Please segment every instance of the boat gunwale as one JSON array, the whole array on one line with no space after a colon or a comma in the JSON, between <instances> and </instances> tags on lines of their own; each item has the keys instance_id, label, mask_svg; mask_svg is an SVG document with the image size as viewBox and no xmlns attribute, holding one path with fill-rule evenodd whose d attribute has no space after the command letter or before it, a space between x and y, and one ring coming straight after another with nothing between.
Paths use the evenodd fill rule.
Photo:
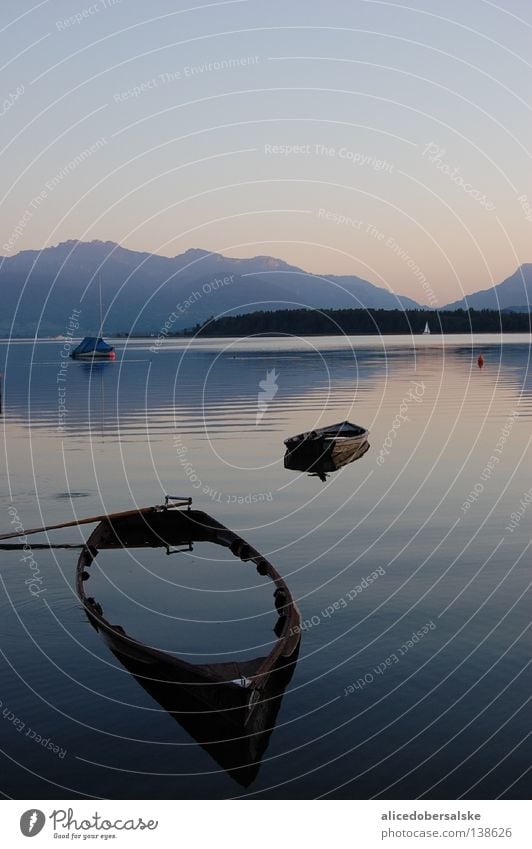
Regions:
<instances>
[{"instance_id":1,"label":"boat gunwale","mask_svg":"<svg viewBox=\"0 0 532 849\"><path fill-rule=\"evenodd\" d=\"M331 442L340 441L363 441L368 439L370 431L362 426L345 421L297 434L284 440L284 444L288 447L297 445L303 442L312 442L327 441ZM346 426L353 428L351 432L342 433L340 429Z\"/></svg>"},{"instance_id":2,"label":"boat gunwale","mask_svg":"<svg viewBox=\"0 0 532 849\"><path fill-rule=\"evenodd\" d=\"M284 618L282 630L271 650L254 673L246 677L247 707L249 715L260 700L260 695L267 683L271 672L283 661L289 662L297 650L300 640L300 612L286 583L272 564L244 539L203 511L184 509L185 505L166 505L138 509L138 517L155 513L171 512L204 517L210 524L202 526L213 530L213 543L231 548L232 553L244 562L253 561L260 574L268 576L276 586L275 594L281 591L285 601L277 612L280 618ZM112 526L113 513L101 521L91 533L78 558L76 573L76 587L78 596L91 623L114 643L122 646L126 654L151 662L166 664L192 672L199 677L205 677L205 684L221 685L241 692L243 688L227 680L218 679L212 671L204 672L210 668L216 669L216 664L191 664L173 655L150 646L131 636L119 626L113 625L105 618L101 606L85 593L86 579L84 575L97 556L105 532Z\"/></svg>"}]
</instances>

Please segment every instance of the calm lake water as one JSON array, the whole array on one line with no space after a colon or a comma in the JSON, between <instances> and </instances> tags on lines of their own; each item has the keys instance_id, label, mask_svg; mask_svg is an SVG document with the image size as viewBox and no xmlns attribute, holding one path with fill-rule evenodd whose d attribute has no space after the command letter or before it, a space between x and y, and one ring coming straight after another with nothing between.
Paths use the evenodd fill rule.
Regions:
<instances>
[{"instance_id":1,"label":"calm lake water","mask_svg":"<svg viewBox=\"0 0 532 849\"><path fill-rule=\"evenodd\" d=\"M142 687L90 626L74 592L76 550L35 550L33 570L21 551L0 551L1 792L14 798L223 798L244 796L254 798L527 798L530 793L530 561L532 397L529 336L483 337L410 338L399 337L169 341L153 352L149 342L117 342L117 361L92 365L62 359L63 342L0 344L3 393L4 481L0 528L9 531L14 507L25 528L162 502L165 493L194 496L194 504L240 533L275 564L294 594L305 622L298 662L289 681L259 771L249 787L240 782ZM274 640L271 589L250 567L207 544L168 558L162 550L109 552L99 560L91 588L109 619L135 635L192 662L264 655ZM346 418L370 428L370 449L362 458L321 480L283 467L283 439L292 434ZM90 530L84 527L51 532L47 541L81 544Z\"/></svg>"}]
</instances>

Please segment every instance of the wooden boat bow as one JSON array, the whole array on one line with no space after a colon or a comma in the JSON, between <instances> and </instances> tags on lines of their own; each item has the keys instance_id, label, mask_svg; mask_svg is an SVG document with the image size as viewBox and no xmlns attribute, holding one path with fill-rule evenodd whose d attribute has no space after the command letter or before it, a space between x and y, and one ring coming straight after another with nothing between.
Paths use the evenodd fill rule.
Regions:
<instances>
[{"instance_id":1,"label":"wooden boat bow","mask_svg":"<svg viewBox=\"0 0 532 849\"><path fill-rule=\"evenodd\" d=\"M300 639L300 614L287 585L274 566L244 539L203 511L192 509L189 502L174 504L168 498L165 504L119 514L112 514L102 519L90 535L78 559L76 578L77 593L91 623L102 635L115 653L121 653L142 663L163 667L182 677L182 682L196 689L197 698L215 710L245 710L247 722L260 701L273 671L290 660L296 653ZM277 640L268 655L251 661L204 664L191 664L173 655L145 644L126 633L121 626L112 624L105 618L101 604L86 593L91 567L100 550L111 548L167 547L193 542L207 541L229 548L235 557L253 564L260 575L269 577L275 585L274 604L278 617L274 629Z\"/></svg>"}]
</instances>

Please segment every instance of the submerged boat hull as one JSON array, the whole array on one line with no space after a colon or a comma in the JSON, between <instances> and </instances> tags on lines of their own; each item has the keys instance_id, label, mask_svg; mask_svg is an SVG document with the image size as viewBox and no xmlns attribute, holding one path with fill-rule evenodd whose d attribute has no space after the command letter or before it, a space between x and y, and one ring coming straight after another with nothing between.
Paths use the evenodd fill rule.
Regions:
<instances>
[{"instance_id":1,"label":"submerged boat hull","mask_svg":"<svg viewBox=\"0 0 532 849\"><path fill-rule=\"evenodd\" d=\"M181 672L176 676L175 671L163 663L148 664L124 654L122 644L113 644L113 639L108 639L109 646L117 659L134 677L137 682L234 780L244 787L248 787L256 778L271 735L274 729L284 693L292 677L297 662L298 648L288 662L282 663L273 668L260 698L250 718L245 704L222 706L213 700L213 686L198 699L198 685L196 681L183 682Z\"/></svg>"},{"instance_id":2,"label":"submerged boat hull","mask_svg":"<svg viewBox=\"0 0 532 849\"><path fill-rule=\"evenodd\" d=\"M270 562L238 535L202 511L159 507L151 507L132 515L106 519L99 523L90 536L78 559L76 583L78 595L91 623L107 642L112 651L127 660L148 668L165 669L174 682L188 688L196 701L208 711L229 711L229 721L234 720L238 727L248 722L263 698L272 672L294 657L300 641L300 614L284 581ZM85 592L90 575L90 568L99 551L110 548L164 547L190 545L197 541L208 541L230 548L235 557L253 563L260 575L269 577L275 585L274 599L278 618L274 629L277 639L268 655L250 661L206 664L191 664L174 655L144 644L125 632L121 626L112 624L104 617L102 606Z\"/></svg>"}]
</instances>

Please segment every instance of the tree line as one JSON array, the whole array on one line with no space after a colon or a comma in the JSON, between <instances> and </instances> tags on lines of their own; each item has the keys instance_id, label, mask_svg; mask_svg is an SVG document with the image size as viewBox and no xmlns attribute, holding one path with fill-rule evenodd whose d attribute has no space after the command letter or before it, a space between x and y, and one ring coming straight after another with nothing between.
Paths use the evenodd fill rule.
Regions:
<instances>
[{"instance_id":1,"label":"tree line","mask_svg":"<svg viewBox=\"0 0 532 849\"><path fill-rule=\"evenodd\" d=\"M262 311L209 319L202 324L190 329L189 335L212 336L246 336L257 334L337 335L422 334L427 321L432 334L442 334L481 332L506 333L519 332L531 333L531 313L479 310L430 311L422 310L348 309L292 309L294 310Z\"/></svg>"}]
</instances>

